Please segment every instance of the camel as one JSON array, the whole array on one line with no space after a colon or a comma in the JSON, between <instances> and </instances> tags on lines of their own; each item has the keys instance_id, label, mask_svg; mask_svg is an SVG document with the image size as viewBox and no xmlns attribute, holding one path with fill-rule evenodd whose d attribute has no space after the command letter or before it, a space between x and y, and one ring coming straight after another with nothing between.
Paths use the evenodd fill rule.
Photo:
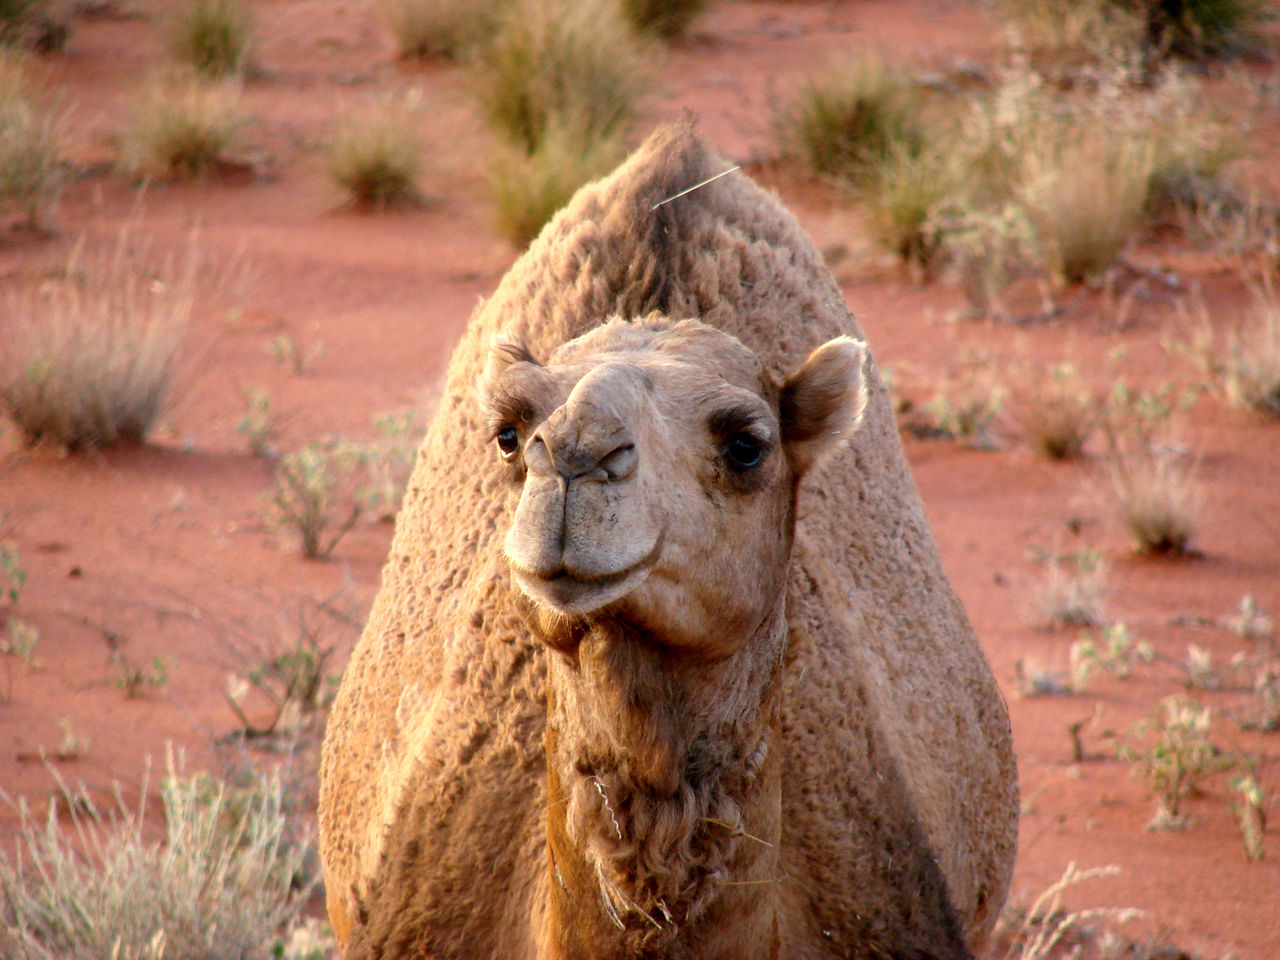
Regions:
<instances>
[{"instance_id":1,"label":"camel","mask_svg":"<svg viewBox=\"0 0 1280 960\"><path fill-rule=\"evenodd\" d=\"M347 668L324 737L319 811L328 911L346 958L691 958L963 958L982 948L1006 896L1016 847L1018 788L1007 711L968 621L942 570L873 356L819 254L781 202L721 160L687 121L661 128L611 176L581 189L477 309L450 363L442 404L419 453L369 620Z\"/></svg>"}]
</instances>

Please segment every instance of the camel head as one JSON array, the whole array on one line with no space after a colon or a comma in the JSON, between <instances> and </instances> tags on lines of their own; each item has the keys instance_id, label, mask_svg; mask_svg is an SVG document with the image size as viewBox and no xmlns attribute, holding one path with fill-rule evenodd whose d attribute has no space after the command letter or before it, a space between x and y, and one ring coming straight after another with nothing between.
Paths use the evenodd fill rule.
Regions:
<instances>
[{"instance_id":1,"label":"camel head","mask_svg":"<svg viewBox=\"0 0 1280 960\"><path fill-rule=\"evenodd\" d=\"M687 656L716 660L730 655L779 613L791 547L798 480L858 427L866 397L862 373L865 344L840 337L817 348L783 384L772 383L753 353L734 337L697 321L652 316L634 321L613 320L558 349L544 365L517 344L502 339L495 345L483 389L494 452L521 491L504 547L518 589L532 602L543 640L567 653L575 643L575 625L613 617Z\"/></svg>"}]
</instances>

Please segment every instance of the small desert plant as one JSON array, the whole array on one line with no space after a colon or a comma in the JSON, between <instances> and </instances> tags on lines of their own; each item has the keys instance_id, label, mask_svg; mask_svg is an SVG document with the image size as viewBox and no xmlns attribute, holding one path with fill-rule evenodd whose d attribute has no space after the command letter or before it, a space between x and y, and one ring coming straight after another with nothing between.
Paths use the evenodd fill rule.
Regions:
<instances>
[{"instance_id":1,"label":"small desert plant","mask_svg":"<svg viewBox=\"0 0 1280 960\"><path fill-rule=\"evenodd\" d=\"M664 38L670 38L682 35L692 21L707 5L707 0L621 0L621 7L626 16L638 29L652 33Z\"/></svg>"},{"instance_id":2,"label":"small desert plant","mask_svg":"<svg viewBox=\"0 0 1280 960\"><path fill-rule=\"evenodd\" d=\"M495 150L488 178L495 205L495 217L499 232L518 248L527 245L581 186L608 172L625 152L621 138L616 135L585 141L572 130L553 121L531 153L520 147L502 144Z\"/></svg>"},{"instance_id":3,"label":"small desert plant","mask_svg":"<svg viewBox=\"0 0 1280 960\"><path fill-rule=\"evenodd\" d=\"M317 342L304 347L287 331L273 338L267 345L267 351L275 361L297 375L306 374L313 363L324 355L325 349L323 342Z\"/></svg>"},{"instance_id":4,"label":"small desert plant","mask_svg":"<svg viewBox=\"0 0 1280 960\"><path fill-rule=\"evenodd\" d=\"M193 68L201 75L214 79L242 74L249 63L253 33L252 19L243 0L184 0L171 14L167 39L169 49L175 58Z\"/></svg>"},{"instance_id":5,"label":"small desert plant","mask_svg":"<svg viewBox=\"0 0 1280 960\"><path fill-rule=\"evenodd\" d=\"M126 655L123 649L116 649L111 656L111 664L115 673L114 684L130 698L143 698L149 691L162 689L167 685L169 673L172 662L170 658L158 656L152 658L150 664L144 666L136 662Z\"/></svg>"},{"instance_id":6,"label":"small desert plant","mask_svg":"<svg viewBox=\"0 0 1280 960\"><path fill-rule=\"evenodd\" d=\"M285 801L278 777L263 775L253 799L233 815L229 790L205 777L186 777L171 757L168 776L161 785L165 819L164 841L154 841L146 828L148 784L144 782L137 806L130 806L118 791L112 809L103 811L88 792L62 787L65 809L54 796L43 825L25 802L9 799L18 820L17 856L0 849L0 953L15 960L81 960L180 957L196 960L262 960L279 955L280 938L297 922L315 881L306 879L302 867L310 848L309 837L286 839ZM75 826L68 836L58 821L65 812Z\"/></svg>"},{"instance_id":7,"label":"small desert plant","mask_svg":"<svg viewBox=\"0 0 1280 960\"><path fill-rule=\"evenodd\" d=\"M1120 680L1127 680L1132 676L1133 661L1151 664L1155 657L1155 651L1146 642L1136 642L1126 624L1120 622L1103 628L1096 638L1087 632L1071 646L1069 653L1071 676L1071 687L1076 693L1085 690L1094 674L1100 670Z\"/></svg>"},{"instance_id":8,"label":"small desert plant","mask_svg":"<svg viewBox=\"0 0 1280 960\"><path fill-rule=\"evenodd\" d=\"M1149 825L1149 829L1180 829L1188 825L1181 815L1182 803L1188 796L1197 791L1205 780L1230 768L1234 762L1211 741L1212 710L1184 696L1173 696L1162 699L1154 712L1136 725L1131 732L1138 740L1120 746L1120 756L1131 763L1134 773L1142 777L1156 797L1158 805L1156 816Z\"/></svg>"},{"instance_id":9,"label":"small desert plant","mask_svg":"<svg viewBox=\"0 0 1280 960\"><path fill-rule=\"evenodd\" d=\"M154 261L131 241L131 231L124 230L111 251L77 245L62 275L38 288L11 295L8 322L2 324L7 350L0 357L0 404L19 429L26 445L49 441L71 451L144 441L168 398L183 332L192 308L195 260L192 252L181 267Z\"/></svg>"},{"instance_id":10,"label":"small desert plant","mask_svg":"<svg viewBox=\"0 0 1280 960\"><path fill-rule=\"evenodd\" d=\"M863 54L810 78L778 112L777 123L785 150L796 153L814 172L864 183L875 174L878 167L894 157L909 158L917 156L925 144L920 96L911 77L905 71L890 66L874 55Z\"/></svg>"},{"instance_id":11,"label":"small desert plant","mask_svg":"<svg viewBox=\"0 0 1280 960\"><path fill-rule=\"evenodd\" d=\"M507 12L501 30L476 63L475 83L483 111L494 128L530 153L536 150L552 126L575 131L582 145L621 133L634 114L637 102L649 83L642 46L614 4L588 4L559 0L516 0Z\"/></svg>"},{"instance_id":12,"label":"small desert plant","mask_svg":"<svg viewBox=\"0 0 1280 960\"><path fill-rule=\"evenodd\" d=\"M1026 441L1037 453L1049 460L1059 461L1081 458L1086 443L1096 426L1099 414L1098 404L1084 385L1074 365L1065 361L1054 365L1031 386L1017 392L1010 416Z\"/></svg>"},{"instance_id":13,"label":"small desert plant","mask_svg":"<svg viewBox=\"0 0 1280 960\"><path fill-rule=\"evenodd\" d=\"M1050 559L1046 581L1035 592L1042 622L1053 628L1068 626L1097 627L1103 623L1103 598L1107 569L1101 555L1095 550L1087 549L1076 553Z\"/></svg>"},{"instance_id":14,"label":"small desert plant","mask_svg":"<svg viewBox=\"0 0 1280 960\"><path fill-rule=\"evenodd\" d=\"M189 178L207 174L231 149L246 121L238 105L239 93L235 85L205 83L194 77L177 77L152 81L144 90L120 136L120 164L128 173L143 176Z\"/></svg>"},{"instance_id":15,"label":"small desert plant","mask_svg":"<svg viewBox=\"0 0 1280 960\"><path fill-rule=\"evenodd\" d=\"M400 55L405 58L440 57L450 59L462 59L480 47L491 37L509 0L377 0L376 6L396 42Z\"/></svg>"},{"instance_id":16,"label":"small desert plant","mask_svg":"<svg viewBox=\"0 0 1280 960\"><path fill-rule=\"evenodd\" d=\"M993 381L992 376L975 367L965 371L946 388L938 390L924 408L925 422L916 429L924 435L960 440L968 446L978 449L994 449L998 444L995 432L995 425L1004 401L1004 389Z\"/></svg>"},{"instance_id":17,"label":"small desert plant","mask_svg":"<svg viewBox=\"0 0 1280 960\"><path fill-rule=\"evenodd\" d=\"M22 589L26 582L27 576L26 570L21 566L20 553L18 547L0 543L0 601L4 601L8 605L13 605L17 603Z\"/></svg>"},{"instance_id":18,"label":"small desert plant","mask_svg":"<svg viewBox=\"0 0 1280 960\"><path fill-rule=\"evenodd\" d=\"M271 394L261 388L249 388L246 397L246 409L237 425L237 433L246 437L250 451L255 457L270 458L274 456L274 444L278 439L276 418L271 409Z\"/></svg>"},{"instance_id":19,"label":"small desert plant","mask_svg":"<svg viewBox=\"0 0 1280 960\"><path fill-rule=\"evenodd\" d=\"M275 475L275 489L272 499L278 524L295 529L300 536L302 555L309 559L326 559L340 540L354 525L362 512L359 502L347 502L344 496L355 465L349 453L318 443L312 443L280 458Z\"/></svg>"},{"instance_id":20,"label":"small desert plant","mask_svg":"<svg viewBox=\"0 0 1280 960\"><path fill-rule=\"evenodd\" d=\"M383 102L350 111L339 120L325 151L326 173L359 205L377 208L406 204L418 199L417 181L423 171L423 147L416 128L416 119L412 105L406 107L390 102Z\"/></svg>"},{"instance_id":21,"label":"small desert plant","mask_svg":"<svg viewBox=\"0 0 1280 960\"><path fill-rule=\"evenodd\" d=\"M314 724L329 706L336 692L338 676L328 670L339 647L337 642L324 640L318 618L300 615L294 640L269 653L247 670L229 676L224 696L240 723L243 736L250 740L279 735L294 736L301 730ZM254 723L248 715L249 697L251 691L269 706L270 713L266 722ZM333 615L332 607L321 611Z\"/></svg>"},{"instance_id":22,"label":"small desert plant","mask_svg":"<svg viewBox=\"0 0 1280 960\"><path fill-rule=\"evenodd\" d=\"M37 224L42 213L51 206L62 188L64 177L58 155L63 123L61 116L32 92L21 58L0 48L0 204L20 204L32 225Z\"/></svg>"},{"instance_id":23,"label":"small desert plant","mask_svg":"<svg viewBox=\"0 0 1280 960\"><path fill-rule=\"evenodd\" d=\"M350 445L354 455L365 471L366 481L357 492L365 511L378 520L388 522L394 520L403 499L406 485L413 469L424 428L417 410L409 409L403 411L378 415L374 419L374 426L379 435L377 439L368 443Z\"/></svg>"}]
</instances>

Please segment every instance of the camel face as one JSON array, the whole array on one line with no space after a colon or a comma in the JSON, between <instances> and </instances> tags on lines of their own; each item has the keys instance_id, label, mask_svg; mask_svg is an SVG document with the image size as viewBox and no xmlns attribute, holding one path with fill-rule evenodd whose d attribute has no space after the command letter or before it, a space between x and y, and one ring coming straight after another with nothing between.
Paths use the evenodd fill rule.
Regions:
<instances>
[{"instance_id":1,"label":"camel face","mask_svg":"<svg viewBox=\"0 0 1280 960\"><path fill-rule=\"evenodd\" d=\"M494 352L484 390L495 454L522 489L504 544L515 583L536 608L552 645L571 645L573 632L565 626L599 616L617 617L667 645L711 659L729 655L776 610L787 576L796 483L821 450L853 431L862 407L862 345L846 338L823 347L783 387L771 384L754 355L734 337L694 321L673 322L656 316L632 323L615 320L560 348L545 367L519 348L501 344Z\"/></svg>"}]
</instances>

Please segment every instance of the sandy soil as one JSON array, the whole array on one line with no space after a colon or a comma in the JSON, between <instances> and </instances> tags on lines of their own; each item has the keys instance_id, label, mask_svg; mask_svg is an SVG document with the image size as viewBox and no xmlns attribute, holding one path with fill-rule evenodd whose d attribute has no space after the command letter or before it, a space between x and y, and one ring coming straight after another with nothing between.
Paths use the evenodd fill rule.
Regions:
<instances>
[{"instance_id":1,"label":"sandy soil","mask_svg":"<svg viewBox=\"0 0 1280 960\"><path fill-rule=\"evenodd\" d=\"M101 791L115 780L136 791L148 755L160 764L169 742L185 750L189 768L225 761L237 722L223 695L228 675L242 675L311 632L338 670L377 586L391 525L362 521L325 562L308 562L265 518L273 465L250 455L236 429L249 387L268 390L282 416L280 450L335 436L370 439L377 413L430 406L450 349L478 298L492 289L516 254L493 230L482 165L489 146L457 67L403 64L368 7L353 0L253 0L261 43L242 101L254 118L232 169L201 183L137 185L110 170L111 139L142 79L164 59L153 22L160 3L127 8L138 15L77 21L68 51L43 66L71 114L71 159L79 172L56 212L61 235L44 238L16 228L0 233L0 286L28 282L60 263L77 237L109 242L127 222L157 250L179 251L197 229L202 261L220 294L203 301L189 329L175 402L148 446L75 457L20 449L11 427L0 436L0 534L18 548L29 579L14 613L41 632L31 668L6 657L0 665L0 787L41 800L53 784L40 753L56 754L68 728L89 744L52 767ZM907 436L905 442L948 569L1008 697L1018 747L1025 811L1011 903L1027 903L1068 868L1119 867L1119 874L1071 889L1067 906L1138 908L1145 919L1116 930L1201 956L1264 960L1280 955L1280 837L1268 830L1263 862L1245 860L1225 776L1188 801L1193 824L1183 831L1145 831L1155 803L1114 747L1165 696L1183 691L1188 643L1210 650L1216 664L1254 648L1220 624L1248 594L1270 613L1280 608L1280 429L1206 395L1183 418L1181 438L1198 462L1201 502L1196 556L1175 561L1135 557L1110 508L1098 453L1064 466L1037 459L1006 424L993 451ZM1013 388L1043 375L1044 364L1070 358L1099 389L1119 375L1138 383L1196 382L1195 368L1162 347L1199 294L1217 324L1231 323L1249 303L1231 262L1168 231L1138 243L1109 288L1057 291L1054 317L1030 323L956 320L964 301L952 284L917 285L871 247L853 214L826 190L775 164L770 105L814 61L869 44L936 74L999 59L1004 37L985 6L960 0L861 0L841 3L720 2L660 64L643 127L692 109L720 149L778 189L830 257L848 299L903 396L919 404L975 367ZM1164 657L1127 680L1096 680L1084 695L1020 698L1014 676L1018 660L1062 671L1077 630L1042 631L1034 598L1047 573L1040 554L1095 548L1108 564L1106 611ZM423 207L374 215L350 210L323 174L316 149L338 108L378 94L417 89L427 98L421 126L430 154ZM1230 719L1250 708L1245 691L1196 692L1217 711L1213 737L1226 749L1260 757L1259 778L1272 803L1280 786L1280 735L1250 732ZM1274 189L1280 166L1280 113L1274 105L1250 113L1253 156L1243 173ZM266 345L282 333L324 352L299 375L271 358ZM165 657L167 680L128 697L118 684L121 661L145 671ZM1080 722L1085 761L1075 763L1067 725ZM1253 85L1280 77L1274 64L1247 67ZM1217 78L1225 101L1239 96L1247 81ZM270 716L266 703L249 701L253 718Z\"/></svg>"}]
</instances>

